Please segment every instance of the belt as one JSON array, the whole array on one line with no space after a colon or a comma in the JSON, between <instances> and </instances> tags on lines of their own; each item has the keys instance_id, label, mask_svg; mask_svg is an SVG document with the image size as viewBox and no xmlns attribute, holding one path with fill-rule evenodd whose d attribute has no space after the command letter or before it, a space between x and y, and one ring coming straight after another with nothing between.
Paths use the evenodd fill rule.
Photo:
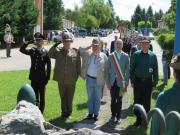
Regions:
<instances>
[{"instance_id":1,"label":"belt","mask_svg":"<svg viewBox=\"0 0 180 135\"><path fill-rule=\"evenodd\" d=\"M142 81L152 81L152 77L135 77L135 79Z\"/></svg>"},{"instance_id":2,"label":"belt","mask_svg":"<svg viewBox=\"0 0 180 135\"><path fill-rule=\"evenodd\" d=\"M91 76L87 74L87 77L94 79L96 79L96 77Z\"/></svg>"}]
</instances>

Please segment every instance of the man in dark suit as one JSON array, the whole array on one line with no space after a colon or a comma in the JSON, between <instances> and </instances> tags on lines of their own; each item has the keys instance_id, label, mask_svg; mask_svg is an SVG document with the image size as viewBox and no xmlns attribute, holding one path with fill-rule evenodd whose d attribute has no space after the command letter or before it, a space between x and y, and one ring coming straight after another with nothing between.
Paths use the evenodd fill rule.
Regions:
<instances>
[{"instance_id":1,"label":"man in dark suit","mask_svg":"<svg viewBox=\"0 0 180 135\"><path fill-rule=\"evenodd\" d=\"M45 86L47 85L48 81L50 78L51 67L51 63L50 59L47 54L47 50L44 48L43 47L43 40L44 38L41 33L37 32L39 33L35 33L34 37L35 39L35 41L33 40L26 43L20 48L20 52L21 52L26 55L30 55L31 59L31 66L30 71L29 78L31 81L31 85L34 90L36 97L36 104L40 106L39 107L42 113L43 113L45 105ZM31 49L27 49L27 47L29 44L33 44L37 46L32 48ZM39 93L40 95L40 105L39 102ZM47 65L47 69L46 67Z\"/></svg>"},{"instance_id":2,"label":"man in dark suit","mask_svg":"<svg viewBox=\"0 0 180 135\"><path fill-rule=\"evenodd\" d=\"M115 40L111 42L110 53L114 52L115 50L115 43L118 38L118 36L115 36Z\"/></svg>"}]
</instances>

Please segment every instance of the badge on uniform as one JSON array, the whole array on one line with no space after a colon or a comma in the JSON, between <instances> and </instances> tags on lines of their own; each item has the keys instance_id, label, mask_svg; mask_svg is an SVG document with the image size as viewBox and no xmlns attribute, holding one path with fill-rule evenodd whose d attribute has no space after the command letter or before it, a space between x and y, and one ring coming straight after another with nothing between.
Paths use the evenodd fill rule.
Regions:
<instances>
[{"instance_id":1,"label":"badge on uniform","mask_svg":"<svg viewBox=\"0 0 180 135\"><path fill-rule=\"evenodd\" d=\"M153 68L149 68L149 73L153 73Z\"/></svg>"}]
</instances>

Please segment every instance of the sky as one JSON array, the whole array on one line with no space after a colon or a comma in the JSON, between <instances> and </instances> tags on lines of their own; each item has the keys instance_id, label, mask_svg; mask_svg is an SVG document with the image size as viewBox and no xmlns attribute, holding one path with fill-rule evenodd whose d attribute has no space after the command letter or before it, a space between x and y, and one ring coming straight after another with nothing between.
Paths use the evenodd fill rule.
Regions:
<instances>
[{"instance_id":1,"label":"sky","mask_svg":"<svg viewBox=\"0 0 180 135\"><path fill-rule=\"evenodd\" d=\"M143 8L147 8L146 9L151 5L154 11L159 11L159 9L162 9L164 13L165 12L169 9L170 5L170 1L172 0L112 0L112 1L116 15L120 17L120 19L126 20L130 20L131 19L131 15L133 15L135 9L138 4L141 4L139 5ZM75 5L82 6L81 1L82 0L63 0L64 5L65 9L74 9Z\"/></svg>"}]
</instances>

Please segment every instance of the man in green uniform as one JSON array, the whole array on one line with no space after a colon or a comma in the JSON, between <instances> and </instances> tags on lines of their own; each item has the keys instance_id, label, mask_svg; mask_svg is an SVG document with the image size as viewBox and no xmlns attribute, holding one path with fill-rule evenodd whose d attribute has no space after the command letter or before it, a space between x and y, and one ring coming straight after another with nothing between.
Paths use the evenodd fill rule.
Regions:
<instances>
[{"instance_id":1,"label":"man in green uniform","mask_svg":"<svg viewBox=\"0 0 180 135\"><path fill-rule=\"evenodd\" d=\"M134 89L134 103L143 105L147 113L149 112L150 108L151 99L151 95L153 87L157 87L156 86L158 82L158 67L157 58L155 54L153 52L149 51L149 46L150 48L149 42L147 39L143 39L141 42L141 50L135 52L132 58L130 69L130 77L132 86ZM139 113L135 110L135 114L137 117L136 121L133 125L137 127L141 125L141 121L142 121Z\"/></svg>"},{"instance_id":2,"label":"man in green uniform","mask_svg":"<svg viewBox=\"0 0 180 135\"><path fill-rule=\"evenodd\" d=\"M51 58L55 59L55 64L54 75L53 79L58 82L59 92L61 100L61 104L62 118L70 118L72 111L72 106L73 98L75 90L76 82L80 73L81 63L80 54L77 49L73 48L70 47L70 46L73 41L73 36L69 33L64 33L62 37L63 45L63 47L58 47L59 43L57 43L49 49L48 56Z\"/></svg>"},{"instance_id":3,"label":"man in green uniform","mask_svg":"<svg viewBox=\"0 0 180 135\"><path fill-rule=\"evenodd\" d=\"M168 90L161 92L158 97L156 103L156 107L161 109L164 114L165 115L166 115L171 111L176 111L180 113L180 52L172 61L170 65L173 69L174 70L173 74L175 79L175 82L172 87ZM151 128L151 132L150 130L151 135L158 135L160 134L158 128L159 130L160 123L158 118L155 114L152 119ZM172 123L171 122L171 127L174 127L172 128L167 129L165 135L178 135L178 130L180 130L180 125Z\"/></svg>"}]
</instances>

